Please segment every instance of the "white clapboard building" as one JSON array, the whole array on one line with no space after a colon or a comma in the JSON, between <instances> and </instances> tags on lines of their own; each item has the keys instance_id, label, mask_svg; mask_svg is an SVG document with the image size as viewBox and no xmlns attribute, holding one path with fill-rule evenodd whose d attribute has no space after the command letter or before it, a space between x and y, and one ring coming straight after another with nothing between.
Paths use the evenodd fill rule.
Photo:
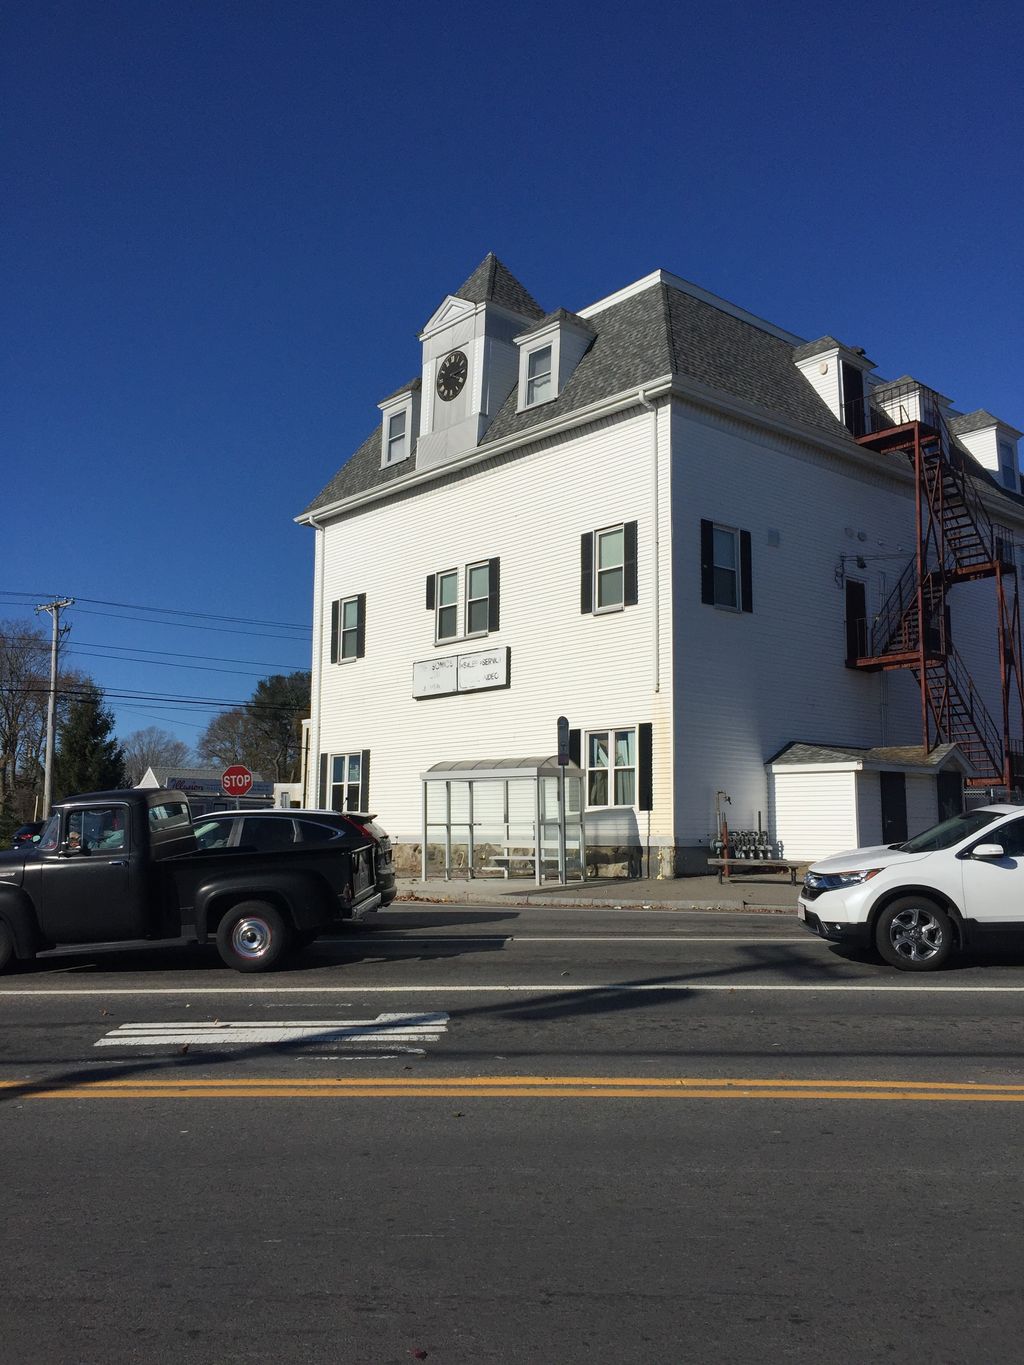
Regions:
<instances>
[{"instance_id":1,"label":"white clapboard building","mask_svg":"<svg viewBox=\"0 0 1024 1365\"><path fill-rule=\"evenodd\" d=\"M961 787L1015 786L1022 721L1015 545L1024 540L1016 429L984 410L964 412L922 382L881 377L862 349L826 336L812 343L661 270L575 311L546 311L492 254L422 324L417 377L378 400L375 428L297 519L315 530L313 692L306 802L376 812L412 871L420 868L425 773L544 763L555 751L557 718L569 719L571 759L582 768L589 860L596 868L673 875L703 868L725 814L732 831L755 831L796 859L912 833L960 804ZM483 841L475 860L482 872L502 840ZM466 865L455 849L448 868Z\"/></svg>"}]
</instances>

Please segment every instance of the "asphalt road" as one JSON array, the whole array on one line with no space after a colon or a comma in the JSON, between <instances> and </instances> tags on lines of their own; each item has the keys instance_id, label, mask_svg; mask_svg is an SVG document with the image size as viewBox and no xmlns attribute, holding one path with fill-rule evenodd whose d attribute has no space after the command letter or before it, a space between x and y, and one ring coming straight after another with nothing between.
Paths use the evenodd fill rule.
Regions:
<instances>
[{"instance_id":1,"label":"asphalt road","mask_svg":"<svg viewBox=\"0 0 1024 1365\"><path fill-rule=\"evenodd\" d=\"M1024 948L919 978L847 958L781 916L416 906L309 949L277 974L245 978L200 951L54 960L0 979L0 1121L5 1175L0 1343L3 1362L301 1362L383 1365L425 1358L439 1365L790 1361L1017 1361L1024 1322L1021 1294Z\"/></svg>"}]
</instances>

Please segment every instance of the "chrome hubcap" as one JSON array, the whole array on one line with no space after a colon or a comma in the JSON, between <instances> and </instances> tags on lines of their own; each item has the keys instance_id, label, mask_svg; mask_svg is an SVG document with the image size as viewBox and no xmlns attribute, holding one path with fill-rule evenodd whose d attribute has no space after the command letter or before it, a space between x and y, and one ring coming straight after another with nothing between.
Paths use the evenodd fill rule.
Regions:
<instances>
[{"instance_id":1,"label":"chrome hubcap","mask_svg":"<svg viewBox=\"0 0 1024 1365\"><path fill-rule=\"evenodd\" d=\"M926 909L908 909L901 912L894 917L890 927L890 940L894 949L900 956L912 961L925 961L935 956L943 945L943 931L935 917Z\"/></svg>"},{"instance_id":2,"label":"chrome hubcap","mask_svg":"<svg viewBox=\"0 0 1024 1365\"><path fill-rule=\"evenodd\" d=\"M234 928L232 934L232 947L239 956L249 959L257 959L266 953L271 941L271 927L262 919L250 917L239 921Z\"/></svg>"}]
</instances>

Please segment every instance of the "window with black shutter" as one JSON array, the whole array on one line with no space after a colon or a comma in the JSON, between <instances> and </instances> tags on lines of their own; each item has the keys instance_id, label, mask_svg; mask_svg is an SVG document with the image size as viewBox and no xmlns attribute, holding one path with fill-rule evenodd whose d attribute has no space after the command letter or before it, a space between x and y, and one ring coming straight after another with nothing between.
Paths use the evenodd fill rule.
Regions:
<instances>
[{"instance_id":1,"label":"window with black shutter","mask_svg":"<svg viewBox=\"0 0 1024 1365\"><path fill-rule=\"evenodd\" d=\"M597 614L619 610L638 603L638 522L633 521L583 534L581 541L580 605L582 614Z\"/></svg>"},{"instance_id":2,"label":"window with black shutter","mask_svg":"<svg viewBox=\"0 0 1024 1365\"><path fill-rule=\"evenodd\" d=\"M751 534L747 531L701 519L700 527L701 599L703 603L736 611L753 612Z\"/></svg>"},{"instance_id":3,"label":"window with black shutter","mask_svg":"<svg viewBox=\"0 0 1024 1365\"><path fill-rule=\"evenodd\" d=\"M360 594L351 597L340 599L332 603L330 659L332 663L344 662L363 657L365 653L365 628L366 594Z\"/></svg>"}]
</instances>

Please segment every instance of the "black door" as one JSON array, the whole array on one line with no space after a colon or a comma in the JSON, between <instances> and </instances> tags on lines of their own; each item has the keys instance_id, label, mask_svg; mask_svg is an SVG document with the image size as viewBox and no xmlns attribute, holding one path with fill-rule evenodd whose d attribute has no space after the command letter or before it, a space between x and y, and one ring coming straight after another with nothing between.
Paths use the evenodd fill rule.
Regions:
<instances>
[{"instance_id":1,"label":"black door","mask_svg":"<svg viewBox=\"0 0 1024 1365\"><path fill-rule=\"evenodd\" d=\"M867 428L864 397L863 375L859 369L842 361L841 368L843 395L843 422L854 437L858 438L864 435Z\"/></svg>"},{"instance_id":2,"label":"black door","mask_svg":"<svg viewBox=\"0 0 1024 1365\"><path fill-rule=\"evenodd\" d=\"M959 771L942 771L937 776L938 818L941 822L961 814L963 809L963 779Z\"/></svg>"},{"instance_id":3,"label":"black door","mask_svg":"<svg viewBox=\"0 0 1024 1365\"><path fill-rule=\"evenodd\" d=\"M852 664L857 658L866 657L868 651L866 609L866 588L863 582L853 579L847 579L845 585L846 637L846 659L848 664Z\"/></svg>"},{"instance_id":4,"label":"black door","mask_svg":"<svg viewBox=\"0 0 1024 1365\"><path fill-rule=\"evenodd\" d=\"M907 839L907 819L905 774L896 772L880 772L882 835L883 844L902 842Z\"/></svg>"},{"instance_id":5,"label":"black door","mask_svg":"<svg viewBox=\"0 0 1024 1365\"><path fill-rule=\"evenodd\" d=\"M127 808L112 805L69 811L64 818L61 848L43 855L44 862L38 884L40 888L40 923L46 938L55 943L98 942L143 936L136 902L142 898L132 895L130 833Z\"/></svg>"}]
</instances>

